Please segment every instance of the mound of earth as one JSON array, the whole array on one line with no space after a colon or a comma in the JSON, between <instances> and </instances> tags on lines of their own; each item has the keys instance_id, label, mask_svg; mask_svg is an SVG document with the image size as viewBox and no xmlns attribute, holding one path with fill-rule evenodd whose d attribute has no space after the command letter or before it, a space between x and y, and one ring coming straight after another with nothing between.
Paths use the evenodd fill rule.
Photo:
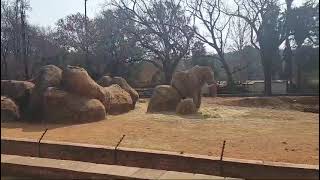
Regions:
<instances>
[{"instance_id":1,"label":"mound of earth","mask_svg":"<svg viewBox=\"0 0 320 180\"><path fill-rule=\"evenodd\" d=\"M252 97L238 98L234 98L222 101L220 101L214 102L217 104L231 106L251 107L262 108L268 108L286 110L295 110L305 112L319 113L319 97L311 96L302 96L298 97L294 96L284 96L282 97Z\"/></svg>"}]
</instances>

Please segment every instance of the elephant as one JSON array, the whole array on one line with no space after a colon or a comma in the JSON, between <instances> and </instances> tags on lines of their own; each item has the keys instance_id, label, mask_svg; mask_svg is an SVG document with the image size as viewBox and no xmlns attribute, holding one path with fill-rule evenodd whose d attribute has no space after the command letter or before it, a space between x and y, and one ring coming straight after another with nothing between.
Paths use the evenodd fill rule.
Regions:
<instances>
[{"instance_id":1,"label":"elephant","mask_svg":"<svg viewBox=\"0 0 320 180\"><path fill-rule=\"evenodd\" d=\"M214 74L211 68L207 66L199 66L197 65L188 70L176 72L173 75L171 82L171 86L176 89L182 98L183 99L190 97L188 98L193 98L193 102L194 102L197 108L200 108L201 100L201 90L202 86L206 83L210 85L214 83Z\"/></svg>"}]
</instances>

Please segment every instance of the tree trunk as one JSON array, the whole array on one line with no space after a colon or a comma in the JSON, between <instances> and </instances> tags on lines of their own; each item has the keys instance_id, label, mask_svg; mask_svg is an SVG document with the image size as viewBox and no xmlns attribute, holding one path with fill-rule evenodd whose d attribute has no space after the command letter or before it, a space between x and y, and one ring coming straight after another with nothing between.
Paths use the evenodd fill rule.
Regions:
<instances>
[{"instance_id":1,"label":"tree trunk","mask_svg":"<svg viewBox=\"0 0 320 180\"><path fill-rule=\"evenodd\" d=\"M14 7L15 14L14 31L14 56L16 61L19 62L20 62L21 58L20 49L20 32L18 16L19 16L19 4L20 0L16 0L15 3L15 9Z\"/></svg>"},{"instance_id":2,"label":"tree trunk","mask_svg":"<svg viewBox=\"0 0 320 180\"><path fill-rule=\"evenodd\" d=\"M286 27L287 25L286 32L286 36L285 46L286 44L285 55L286 59L285 60L286 64L286 68L287 82L287 91L291 92L292 86L292 52L289 37L290 31L288 23L290 17L291 11L291 7L293 0L286 0L287 9L286 18Z\"/></svg>"},{"instance_id":3,"label":"tree trunk","mask_svg":"<svg viewBox=\"0 0 320 180\"><path fill-rule=\"evenodd\" d=\"M271 96L272 94L272 68L271 70L272 60L271 62L269 56L271 55L267 56L265 51L264 53L262 49L262 51L261 58L263 66L264 76L264 95L267 96Z\"/></svg>"},{"instance_id":4,"label":"tree trunk","mask_svg":"<svg viewBox=\"0 0 320 180\"><path fill-rule=\"evenodd\" d=\"M27 81L29 78L29 72L27 56L27 48L26 39L25 16L24 2L21 1L21 11L20 9L21 17L21 35L22 41L23 61L24 63L25 77Z\"/></svg>"},{"instance_id":5,"label":"tree trunk","mask_svg":"<svg viewBox=\"0 0 320 180\"><path fill-rule=\"evenodd\" d=\"M172 67L172 65L170 65L170 61L164 61L163 64L163 70L165 78L165 82L164 83L168 85L170 85L173 74L175 67Z\"/></svg>"},{"instance_id":6,"label":"tree trunk","mask_svg":"<svg viewBox=\"0 0 320 180\"><path fill-rule=\"evenodd\" d=\"M303 59L301 51L302 43L298 43L297 45L296 52L296 59L298 59L297 64L297 89L299 91L301 91L301 65L302 67L301 61L302 57Z\"/></svg>"},{"instance_id":7,"label":"tree trunk","mask_svg":"<svg viewBox=\"0 0 320 180\"><path fill-rule=\"evenodd\" d=\"M111 67L112 67L111 71L111 75L114 76L118 76L119 75L118 71L119 73L119 64L117 60L114 60Z\"/></svg>"},{"instance_id":8,"label":"tree trunk","mask_svg":"<svg viewBox=\"0 0 320 180\"><path fill-rule=\"evenodd\" d=\"M168 69L164 69L165 79L165 84L169 85L171 82L172 77L173 73L174 72L170 72L172 71Z\"/></svg>"},{"instance_id":9,"label":"tree trunk","mask_svg":"<svg viewBox=\"0 0 320 180\"><path fill-rule=\"evenodd\" d=\"M286 67L285 65L285 71L287 83L287 91L291 91L292 87L292 52L289 40L287 37L285 44L286 43L284 58L285 63Z\"/></svg>"},{"instance_id":10,"label":"tree trunk","mask_svg":"<svg viewBox=\"0 0 320 180\"><path fill-rule=\"evenodd\" d=\"M221 58L220 59L220 60L223 65L223 69L224 67L227 77L227 84L229 87L233 86L234 82L233 79L232 74L228 65L224 58L225 57Z\"/></svg>"},{"instance_id":11,"label":"tree trunk","mask_svg":"<svg viewBox=\"0 0 320 180\"><path fill-rule=\"evenodd\" d=\"M8 66L6 57L3 57L4 69L4 79L8 79Z\"/></svg>"},{"instance_id":12,"label":"tree trunk","mask_svg":"<svg viewBox=\"0 0 320 180\"><path fill-rule=\"evenodd\" d=\"M301 78L302 80L301 75L301 66L302 65L298 64L297 71L297 89L300 93L301 91Z\"/></svg>"}]
</instances>

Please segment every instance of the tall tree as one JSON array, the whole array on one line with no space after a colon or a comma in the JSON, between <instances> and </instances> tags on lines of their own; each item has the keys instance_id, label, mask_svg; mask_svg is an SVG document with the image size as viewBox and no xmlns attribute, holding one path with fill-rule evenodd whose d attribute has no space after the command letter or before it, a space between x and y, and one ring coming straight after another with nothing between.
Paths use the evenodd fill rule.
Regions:
<instances>
[{"instance_id":1,"label":"tall tree","mask_svg":"<svg viewBox=\"0 0 320 180\"><path fill-rule=\"evenodd\" d=\"M22 49L22 56L24 65L25 77L27 81L29 78L29 69L27 49L27 39L26 34L27 29L26 14L26 10L28 7L28 5L26 1L24 0L20 0L20 11L21 31Z\"/></svg>"},{"instance_id":2,"label":"tall tree","mask_svg":"<svg viewBox=\"0 0 320 180\"><path fill-rule=\"evenodd\" d=\"M189 10L194 18L194 24L199 20L204 27L203 30L207 33L201 33L198 28L194 28L194 31L198 38L198 39L212 47L218 55L218 59L222 64L225 71L227 75L228 81L228 85L233 85L233 80L231 71L226 61L225 56L225 51L228 37L230 30L230 18L223 15L222 9L222 5L221 0L195 0L188 3Z\"/></svg>"},{"instance_id":3,"label":"tall tree","mask_svg":"<svg viewBox=\"0 0 320 180\"><path fill-rule=\"evenodd\" d=\"M194 58L198 57L205 56L207 52L206 51L204 44L202 41L195 41L195 43L193 44L191 52L192 52L192 57L196 57Z\"/></svg>"},{"instance_id":4,"label":"tall tree","mask_svg":"<svg viewBox=\"0 0 320 180\"><path fill-rule=\"evenodd\" d=\"M277 0L242 0L238 1L234 1L238 9L234 12L225 12L229 15L239 17L243 19L249 24L250 28L250 42L255 48L259 50L263 67L264 75L264 91L265 95L271 95L272 93L271 89L272 73L272 69L273 61L277 60L279 55L279 47L284 41L286 36L283 32L284 22L281 18L280 13L280 9L277 3Z\"/></svg>"},{"instance_id":5,"label":"tall tree","mask_svg":"<svg viewBox=\"0 0 320 180\"><path fill-rule=\"evenodd\" d=\"M168 0L159 1L157 0L146 2L142 0L130 0L129 3L125 3L124 0L119 1L112 4L126 14L125 18L132 20L138 25L135 31L130 31L136 38L138 41L140 46L146 48L151 56L151 58L145 60L154 64L158 68L164 72L166 84L170 82L173 74L178 64L189 52L193 37L193 33L189 24L190 20L186 15L180 1Z\"/></svg>"},{"instance_id":6,"label":"tall tree","mask_svg":"<svg viewBox=\"0 0 320 180\"><path fill-rule=\"evenodd\" d=\"M301 51L303 52L302 47L304 43L308 43L308 39L312 45L318 46L319 27L317 27L319 24L319 16L318 11L319 5L312 1L307 1L307 2L303 4L303 6L295 8L293 8L291 13L290 16L290 20L288 23L289 27L292 32L294 39L296 43L296 49L297 53L296 54L302 58L303 54L299 52ZM296 61L298 62L297 67L298 65L297 72L297 85L298 89L301 89L301 68L303 65L303 61Z\"/></svg>"},{"instance_id":7,"label":"tall tree","mask_svg":"<svg viewBox=\"0 0 320 180\"><path fill-rule=\"evenodd\" d=\"M85 22L85 18L83 14L77 13L78 14L73 14L66 17L62 19L59 19L56 25L56 30L54 34L54 38L60 45L63 48L67 51L71 52L75 52L85 56L87 49L89 54L92 53L95 42L96 37L97 35L95 25L93 21L88 19L87 18L88 28L87 30L90 35L86 40ZM84 63L86 63L86 59L84 59ZM90 70L89 73L91 73Z\"/></svg>"},{"instance_id":8,"label":"tall tree","mask_svg":"<svg viewBox=\"0 0 320 180\"><path fill-rule=\"evenodd\" d=\"M27 56L28 56L26 49L27 45L26 40L26 34L28 23L26 17L26 13L29 8L29 2L25 0L17 0L13 1L1 1L1 46L1 58L4 65L4 70L7 77L8 66L7 57L12 51L16 61L20 62L22 56L23 60L25 77L27 80L29 76Z\"/></svg>"},{"instance_id":9,"label":"tall tree","mask_svg":"<svg viewBox=\"0 0 320 180\"><path fill-rule=\"evenodd\" d=\"M7 1L1 1L1 70L3 66L4 77L2 78L8 79L8 65L7 58L9 54L13 47L13 43L12 43L14 39L13 36L13 23L12 25L13 17L13 9Z\"/></svg>"},{"instance_id":10,"label":"tall tree","mask_svg":"<svg viewBox=\"0 0 320 180\"><path fill-rule=\"evenodd\" d=\"M88 56L88 52L89 54L88 49L88 26L87 19L88 21L87 16L87 0L84 0L85 4L85 13L84 17L85 25L85 61L87 69L90 69L91 65L90 67L90 62Z\"/></svg>"},{"instance_id":11,"label":"tall tree","mask_svg":"<svg viewBox=\"0 0 320 180\"><path fill-rule=\"evenodd\" d=\"M127 31L135 31L135 23L129 19L124 18L125 15L119 10L107 10L102 12L99 16L95 18L94 22L97 30L97 35L96 42L94 48L94 54L99 58L103 58L103 63L107 65L103 73L109 73L113 76L125 76L125 70L124 66L133 62L141 60L143 55L143 49L137 46L137 41L135 37Z\"/></svg>"},{"instance_id":12,"label":"tall tree","mask_svg":"<svg viewBox=\"0 0 320 180\"><path fill-rule=\"evenodd\" d=\"M291 13L292 15L292 4L293 0L286 0L285 23L285 30L287 35L285 41L285 47L284 51L283 60L285 63L285 74L287 81L287 90L290 91L291 91L292 87L292 59L293 55L291 46L291 42L290 38L291 30L290 25L289 27L290 18L292 18Z\"/></svg>"},{"instance_id":13,"label":"tall tree","mask_svg":"<svg viewBox=\"0 0 320 180\"><path fill-rule=\"evenodd\" d=\"M248 23L241 18L237 17L233 17L230 22L231 24L230 38L231 42L229 46L232 51L236 51L241 52L244 48L245 47L250 44L250 35L249 27Z\"/></svg>"}]
</instances>

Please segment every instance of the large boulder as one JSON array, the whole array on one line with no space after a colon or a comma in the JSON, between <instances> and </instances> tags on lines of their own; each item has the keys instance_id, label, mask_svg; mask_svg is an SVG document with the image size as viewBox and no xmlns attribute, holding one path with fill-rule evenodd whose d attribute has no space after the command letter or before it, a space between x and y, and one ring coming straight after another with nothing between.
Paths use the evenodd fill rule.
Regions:
<instances>
[{"instance_id":1,"label":"large boulder","mask_svg":"<svg viewBox=\"0 0 320 180\"><path fill-rule=\"evenodd\" d=\"M120 77L114 77L112 80L112 84L117 84L123 89L130 94L133 104L133 107L131 108L134 108L136 103L139 98L139 95L137 91L130 86L124 78Z\"/></svg>"},{"instance_id":2,"label":"large boulder","mask_svg":"<svg viewBox=\"0 0 320 180\"><path fill-rule=\"evenodd\" d=\"M26 81L8 80L1 80L1 95L3 95L7 96L16 100L22 99L31 94L33 87L34 89L34 84L30 82Z\"/></svg>"},{"instance_id":3,"label":"large boulder","mask_svg":"<svg viewBox=\"0 0 320 180\"><path fill-rule=\"evenodd\" d=\"M77 95L100 100L107 108L109 105L109 101L110 101L104 92L103 87L96 83L89 75L86 70L80 67L74 66L68 66L63 70L62 77L62 87L67 91L71 93L77 94Z\"/></svg>"},{"instance_id":4,"label":"large boulder","mask_svg":"<svg viewBox=\"0 0 320 180\"><path fill-rule=\"evenodd\" d=\"M97 83L102 86L104 87L108 87L112 85L113 84L117 84L123 89L130 94L131 98L133 102L133 106L132 108L134 109L136 103L139 98L139 95L137 91L130 86L124 78L120 77L113 77L113 78L109 76L104 76L98 80Z\"/></svg>"},{"instance_id":5,"label":"large boulder","mask_svg":"<svg viewBox=\"0 0 320 180\"><path fill-rule=\"evenodd\" d=\"M36 90L40 90L44 92L47 88L47 87L58 86L59 86L61 81L62 75L62 70L58 67L54 65L46 65L42 67L41 67L36 75L31 81L35 84L35 88Z\"/></svg>"},{"instance_id":6,"label":"large boulder","mask_svg":"<svg viewBox=\"0 0 320 180\"><path fill-rule=\"evenodd\" d=\"M32 92L29 105L28 108L28 114L31 115L31 118L42 118L43 106L43 95L47 88L53 86L60 86L62 75L62 70L58 67L54 65L47 65L42 67L41 67L37 74L36 75L32 80L33 81L35 85Z\"/></svg>"},{"instance_id":7,"label":"large boulder","mask_svg":"<svg viewBox=\"0 0 320 180\"><path fill-rule=\"evenodd\" d=\"M6 96L11 98L17 103L20 108L20 110L24 112L26 108L28 105L31 94L34 87L34 84L30 82L26 81L8 80L1 80L1 95Z\"/></svg>"},{"instance_id":8,"label":"large boulder","mask_svg":"<svg viewBox=\"0 0 320 180\"><path fill-rule=\"evenodd\" d=\"M189 98L181 100L177 106L176 111L177 114L187 115L188 114L193 114L197 112L197 110L196 106L193 101L193 99Z\"/></svg>"},{"instance_id":9,"label":"large boulder","mask_svg":"<svg viewBox=\"0 0 320 180\"><path fill-rule=\"evenodd\" d=\"M110 99L110 104L109 113L112 114L118 114L127 112L131 110L133 106L133 103L129 93L128 93L118 85L117 84L113 84L113 85L104 88L105 93L109 93L111 98Z\"/></svg>"},{"instance_id":10,"label":"large boulder","mask_svg":"<svg viewBox=\"0 0 320 180\"><path fill-rule=\"evenodd\" d=\"M106 113L104 105L98 100L80 96L64 91L54 87L49 87L44 94L44 120L52 122L86 122L93 121L105 119Z\"/></svg>"},{"instance_id":11,"label":"large boulder","mask_svg":"<svg viewBox=\"0 0 320 180\"><path fill-rule=\"evenodd\" d=\"M149 102L147 112L151 112L170 111L175 111L177 106L181 99L181 97L175 89L169 85L158 85L154 90L153 94Z\"/></svg>"},{"instance_id":12,"label":"large boulder","mask_svg":"<svg viewBox=\"0 0 320 180\"><path fill-rule=\"evenodd\" d=\"M112 77L108 76L102 76L97 82L100 86L104 87L108 87L108 86L112 85Z\"/></svg>"},{"instance_id":13,"label":"large boulder","mask_svg":"<svg viewBox=\"0 0 320 180\"><path fill-rule=\"evenodd\" d=\"M19 108L13 100L5 96L1 96L1 122L3 121L7 121L18 120L20 117Z\"/></svg>"}]
</instances>

